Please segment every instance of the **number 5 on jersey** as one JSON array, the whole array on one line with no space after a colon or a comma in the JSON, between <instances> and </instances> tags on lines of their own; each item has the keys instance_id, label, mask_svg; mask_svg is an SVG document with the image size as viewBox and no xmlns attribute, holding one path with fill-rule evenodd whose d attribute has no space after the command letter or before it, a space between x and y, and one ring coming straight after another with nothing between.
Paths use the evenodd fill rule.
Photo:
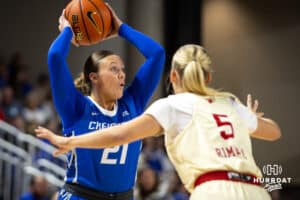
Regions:
<instances>
[{"instance_id":1,"label":"number 5 on jersey","mask_svg":"<svg viewBox=\"0 0 300 200\"><path fill-rule=\"evenodd\" d=\"M232 124L229 120L227 115L221 114L213 114L213 117L218 127L226 127L224 126L230 127L230 131L228 132L224 131L226 130L221 130L220 133L221 137L226 140L230 138L234 138L234 130Z\"/></svg>"}]
</instances>

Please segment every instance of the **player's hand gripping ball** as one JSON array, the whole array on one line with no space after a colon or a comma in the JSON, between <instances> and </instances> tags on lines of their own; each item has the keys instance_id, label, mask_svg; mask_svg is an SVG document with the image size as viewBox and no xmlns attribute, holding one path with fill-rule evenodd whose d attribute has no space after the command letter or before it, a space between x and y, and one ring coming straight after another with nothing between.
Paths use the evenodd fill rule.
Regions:
<instances>
[{"instance_id":1,"label":"player's hand gripping ball","mask_svg":"<svg viewBox=\"0 0 300 200\"><path fill-rule=\"evenodd\" d=\"M73 0L65 7L65 16L68 21L72 27L74 34L75 42L80 45L86 45L86 46L95 44L99 42L108 36L112 30L112 18L111 13L109 9L105 3L101 0Z\"/></svg>"}]
</instances>

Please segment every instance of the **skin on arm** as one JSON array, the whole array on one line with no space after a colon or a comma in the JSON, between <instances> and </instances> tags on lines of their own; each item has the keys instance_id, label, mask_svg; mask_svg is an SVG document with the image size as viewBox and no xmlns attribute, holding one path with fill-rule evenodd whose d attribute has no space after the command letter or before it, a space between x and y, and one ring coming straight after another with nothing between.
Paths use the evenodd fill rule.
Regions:
<instances>
[{"instance_id":1,"label":"skin on arm","mask_svg":"<svg viewBox=\"0 0 300 200\"><path fill-rule=\"evenodd\" d=\"M100 130L78 136L65 137L59 136L47 129L42 127L38 127L35 131L38 137L41 138L47 139L54 145L59 148L52 154L55 156L66 153L74 148L103 148L115 146L132 142L141 139L148 137L155 136L162 132L163 129L155 118L148 114L144 114L140 116L123 124Z\"/></svg>"},{"instance_id":2,"label":"skin on arm","mask_svg":"<svg viewBox=\"0 0 300 200\"><path fill-rule=\"evenodd\" d=\"M251 137L264 140L273 141L278 140L281 136L281 131L278 125L272 120L267 118L259 117L258 118L258 126L256 130L252 133L251 134L250 133Z\"/></svg>"},{"instance_id":3,"label":"skin on arm","mask_svg":"<svg viewBox=\"0 0 300 200\"><path fill-rule=\"evenodd\" d=\"M264 140L273 141L274 141L280 138L281 136L281 131L277 123L270 119L262 117L264 113L261 113L257 112L258 105L258 101L256 99L253 104L251 95L248 95L247 98L247 105L248 109L249 109L257 115L257 118L258 122L256 130L254 132L250 133L251 137Z\"/></svg>"}]
</instances>

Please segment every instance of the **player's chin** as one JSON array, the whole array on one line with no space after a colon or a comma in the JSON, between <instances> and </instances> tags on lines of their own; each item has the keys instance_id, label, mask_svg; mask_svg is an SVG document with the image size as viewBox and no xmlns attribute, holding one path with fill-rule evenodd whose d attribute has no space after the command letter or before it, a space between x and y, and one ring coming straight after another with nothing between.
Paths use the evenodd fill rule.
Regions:
<instances>
[{"instance_id":1,"label":"player's chin","mask_svg":"<svg viewBox=\"0 0 300 200\"><path fill-rule=\"evenodd\" d=\"M120 99L123 95L123 88L122 90L118 90L115 95L116 95L116 99Z\"/></svg>"}]
</instances>

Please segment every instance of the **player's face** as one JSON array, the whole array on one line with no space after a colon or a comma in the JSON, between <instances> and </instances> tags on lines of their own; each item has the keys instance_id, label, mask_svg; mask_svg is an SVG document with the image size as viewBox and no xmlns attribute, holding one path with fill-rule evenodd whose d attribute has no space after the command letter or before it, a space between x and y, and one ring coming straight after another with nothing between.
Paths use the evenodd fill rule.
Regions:
<instances>
[{"instance_id":1,"label":"player's face","mask_svg":"<svg viewBox=\"0 0 300 200\"><path fill-rule=\"evenodd\" d=\"M99 85L101 92L104 95L108 98L112 100L116 100L122 97L125 83L125 78L126 76L124 70L124 64L122 60L119 56L115 55L111 55L102 59L99 65L99 69L98 74L100 80L99 81Z\"/></svg>"}]
</instances>

